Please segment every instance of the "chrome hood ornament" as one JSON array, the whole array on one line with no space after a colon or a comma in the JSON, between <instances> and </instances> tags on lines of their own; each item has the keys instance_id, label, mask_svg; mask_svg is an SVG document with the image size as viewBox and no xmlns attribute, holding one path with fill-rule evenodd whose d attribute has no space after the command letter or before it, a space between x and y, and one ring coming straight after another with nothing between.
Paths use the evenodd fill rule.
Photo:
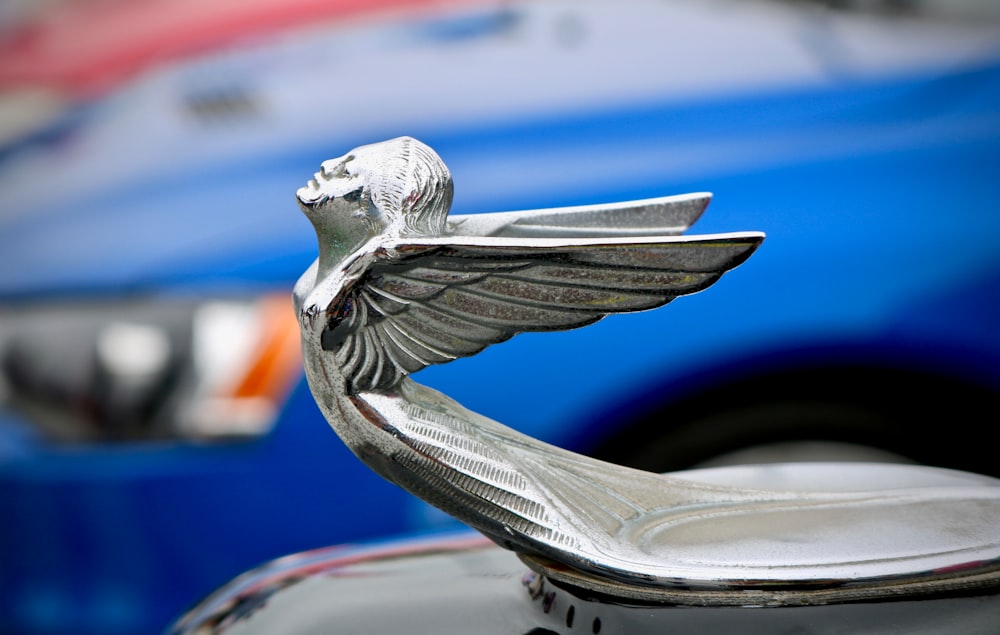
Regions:
<instances>
[{"instance_id":1,"label":"chrome hood ornament","mask_svg":"<svg viewBox=\"0 0 1000 635\"><path fill-rule=\"evenodd\" d=\"M542 443L473 412L408 377L427 366L469 356L520 333L582 327L610 314L651 309L710 286L725 272L745 261L764 239L760 232L681 236L707 206L709 195L695 194L607 205L448 217L452 196L451 174L433 150L413 138L403 137L360 147L327 162L297 194L299 205L317 230L320 256L295 285L294 301L301 328L305 368L313 395L334 430L358 457L379 474L483 533L550 578L593 591L636 600L703 604L816 603L869 597L890 588L891 595L996 584L1000 550L1000 482L976 475L916 466L863 464L789 464L656 474L605 463Z\"/></svg>"}]
</instances>

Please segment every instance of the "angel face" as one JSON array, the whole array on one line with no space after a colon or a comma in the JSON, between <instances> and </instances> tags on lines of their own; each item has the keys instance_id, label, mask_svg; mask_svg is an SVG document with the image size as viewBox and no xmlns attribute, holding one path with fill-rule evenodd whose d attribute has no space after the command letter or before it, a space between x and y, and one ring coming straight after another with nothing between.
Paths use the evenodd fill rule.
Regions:
<instances>
[{"instance_id":1,"label":"angel face","mask_svg":"<svg viewBox=\"0 0 1000 635\"><path fill-rule=\"evenodd\" d=\"M311 217L321 212L329 215L345 213L349 216L355 216L359 211L363 213L366 206L362 200L365 195L370 171L363 155L359 158L354 152L341 157L325 161L321 164L320 169L306 185L296 191L296 195L300 206L307 215Z\"/></svg>"},{"instance_id":2,"label":"angel face","mask_svg":"<svg viewBox=\"0 0 1000 635\"><path fill-rule=\"evenodd\" d=\"M370 177L374 167L371 154L362 147L346 155L325 161L321 164L320 169L306 185L296 191L296 196L300 207L315 227L321 241L339 251L352 249L381 232L387 224L384 213L372 202L370 191Z\"/></svg>"},{"instance_id":3,"label":"angel face","mask_svg":"<svg viewBox=\"0 0 1000 635\"><path fill-rule=\"evenodd\" d=\"M329 266L375 237L396 238L404 236L440 235L444 230L453 190L449 171L434 151L414 138L406 136L358 147L341 157L323 162L312 180L296 192L299 205L316 229L319 238L321 262Z\"/></svg>"}]
</instances>

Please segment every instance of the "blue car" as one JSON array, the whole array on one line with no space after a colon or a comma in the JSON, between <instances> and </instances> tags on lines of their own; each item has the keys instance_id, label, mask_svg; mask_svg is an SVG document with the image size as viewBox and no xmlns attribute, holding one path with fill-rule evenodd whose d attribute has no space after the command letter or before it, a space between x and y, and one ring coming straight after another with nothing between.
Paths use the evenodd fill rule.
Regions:
<instances>
[{"instance_id":1,"label":"blue car","mask_svg":"<svg viewBox=\"0 0 1000 635\"><path fill-rule=\"evenodd\" d=\"M726 10L656 2L620 6L548 2L467 7L276 33L272 38L152 69L0 156L0 632L149 633L163 628L182 610L242 571L281 555L335 544L454 527L452 521L369 472L328 429L303 380L290 288L316 256L315 236L292 197L320 162L362 144L407 134L432 146L450 167L456 186L453 213L543 208L708 191L715 198L691 233L761 230L768 236L753 258L702 295L679 299L664 310L609 318L585 329L541 336L525 334L479 355L420 372L418 379L485 415L556 445L646 470L665 471L745 460L850 457L921 463L1000 476L987 436L1000 398L1000 26L833 12L780 3Z\"/></svg>"}]
</instances>

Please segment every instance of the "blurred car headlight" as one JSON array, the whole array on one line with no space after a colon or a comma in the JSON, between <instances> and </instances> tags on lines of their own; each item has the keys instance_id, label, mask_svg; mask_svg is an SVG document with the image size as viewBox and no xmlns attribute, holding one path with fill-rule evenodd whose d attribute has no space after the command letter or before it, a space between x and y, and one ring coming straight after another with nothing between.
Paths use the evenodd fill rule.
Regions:
<instances>
[{"instance_id":1,"label":"blurred car headlight","mask_svg":"<svg viewBox=\"0 0 1000 635\"><path fill-rule=\"evenodd\" d=\"M34 424L47 438L57 441L96 441L176 438L200 439L258 435L268 431L301 369L298 330L287 293L248 298L206 299L171 298L35 305L0 310L0 403Z\"/></svg>"}]
</instances>

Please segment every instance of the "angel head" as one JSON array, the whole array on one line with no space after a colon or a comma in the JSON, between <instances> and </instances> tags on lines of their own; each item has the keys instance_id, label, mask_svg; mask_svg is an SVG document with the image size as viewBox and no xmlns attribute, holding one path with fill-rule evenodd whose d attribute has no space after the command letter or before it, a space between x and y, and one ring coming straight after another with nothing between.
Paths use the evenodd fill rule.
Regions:
<instances>
[{"instance_id":1,"label":"angel head","mask_svg":"<svg viewBox=\"0 0 1000 635\"><path fill-rule=\"evenodd\" d=\"M358 147L341 157L324 161L312 180L296 192L299 205L315 227L321 239L331 241L336 248L353 249L367 240L384 233L399 236L426 236L443 234L453 195L453 186L450 173L440 157L430 148L418 140L404 136L382 142Z\"/></svg>"}]
</instances>

